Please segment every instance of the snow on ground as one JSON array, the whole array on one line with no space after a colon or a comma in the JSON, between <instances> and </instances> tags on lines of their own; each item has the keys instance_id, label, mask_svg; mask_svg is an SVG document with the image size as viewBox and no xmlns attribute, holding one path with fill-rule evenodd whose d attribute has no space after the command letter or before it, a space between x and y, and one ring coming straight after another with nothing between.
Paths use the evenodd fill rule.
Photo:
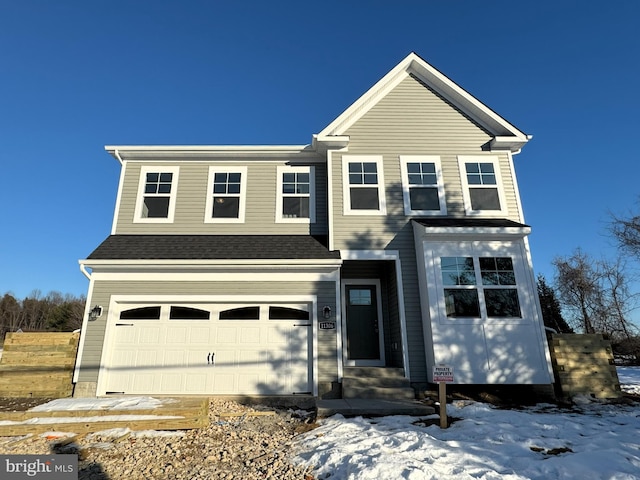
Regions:
<instances>
[{"instance_id":1,"label":"snow on ground","mask_svg":"<svg viewBox=\"0 0 640 480\"><path fill-rule=\"evenodd\" d=\"M4 420L0 421L0 426L11 425L56 424L63 423L67 424L76 423L86 423L140 421L149 420L161 420L184 418L180 416L156 415L101 415L102 416L70 417L64 417L64 420L59 417L38 417L20 421L16 421Z\"/></svg>"},{"instance_id":2,"label":"snow on ground","mask_svg":"<svg viewBox=\"0 0 640 480\"><path fill-rule=\"evenodd\" d=\"M117 397L113 398L69 398L57 399L41 405L31 408L30 411L35 412L65 411L74 410L148 410L157 408L167 403L177 402L175 399L159 399L151 397Z\"/></svg>"},{"instance_id":3,"label":"snow on ground","mask_svg":"<svg viewBox=\"0 0 640 480\"><path fill-rule=\"evenodd\" d=\"M338 415L322 421L320 427L301 436L296 445L297 451L296 462L315 466L316 478L336 480L454 480L507 480L542 479L621 480L640 479L640 404L630 405L593 403L569 409L543 404L520 410L501 410L484 403L456 402L447 408L448 415L460 418L447 429L440 429L438 425L424 426L417 417L399 416L365 419L361 417L346 419ZM640 367L619 368L624 391L640 391Z\"/></svg>"},{"instance_id":4,"label":"snow on ground","mask_svg":"<svg viewBox=\"0 0 640 480\"><path fill-rule=\"evenodd\" d=\"M167 398L159 399L151 397L122 397L118 398L69 398L57 399L35 407L31 408L29 412L76 411L97 411L101 410L114 411L123 411L132 412L127 414L74 417L64 417L64 423L76 423L128 421L183 418L179 416L136 414L135 410L152 410L160 407L164 404L176 402L178 400ZM60 423L61 417L38 417L20 421L14 421L8 420L0 421L0 425L19 425Z\"/></svg>"},{"instance_id":5,"label":"snow on ground","mask_svg":"<svg viewBox=\"0 0 640 480\"><path fill-rule=\"evenodd\" d=\"M633 394L640 395L640 367L622 367L618 366L617 369L618 375L622 390L625 392Z\"/></svg>"}]
</instances>

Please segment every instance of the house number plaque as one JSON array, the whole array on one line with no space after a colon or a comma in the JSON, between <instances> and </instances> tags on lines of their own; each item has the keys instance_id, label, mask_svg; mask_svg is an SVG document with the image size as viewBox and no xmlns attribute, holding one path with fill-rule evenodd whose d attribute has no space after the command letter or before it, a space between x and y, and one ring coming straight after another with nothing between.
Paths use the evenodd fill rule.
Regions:
<instances>
[{"instance_id":1,"label":"house number plaque","mask_svg":"<svg viewBox=\"0 0 640 480\"><path fill-rule=\"evenodd\" d=\"M319 325L320 329L327 330L336 329L336 323L332 321L328 321L324 322L320 322Z\"/></svg>"}]
</instances>

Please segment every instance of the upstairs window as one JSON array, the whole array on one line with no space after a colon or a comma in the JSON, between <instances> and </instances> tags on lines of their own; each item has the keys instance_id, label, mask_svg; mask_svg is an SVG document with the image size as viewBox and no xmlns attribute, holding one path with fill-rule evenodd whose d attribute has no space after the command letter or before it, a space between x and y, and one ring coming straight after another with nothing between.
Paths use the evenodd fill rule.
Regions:
<instances>
[{"instance_id":1,"label":"upstairs window","mask_svg":"<svg viewBox=\"0 0 640 480\"><path fill-rule=\"evenodd\" d=\"M206 207L205 222L214 223L244 223L244 216L246 192L246 183L247 171L246 167L211 167L209 172L208 193Z\"/></svg>"},{"instance_id":2,"label":"upstairs window","mask_svg":"<svg viewBox=\"0 0 640 480\"><path fill-rule=\"evenodd\" d=\"M175 207L178 175L179 167L141 167L139 186L134 217L134 222L165 223L173 222Z\"/></svg>"},{"instance_id":3,"label":"upstairs window","mask_svg":"<svg viewBox=\"0 0 640 480\"><path fill-rule=\"evenodd\" d=\"M497 157L493 157L476 156L474 157L459 157L459 163L463 189L463 196L465 204L466 214L506 214L507 212L499 168L499 163Z\"/></svg>"},{"instance_id":4,"label":"upstairs window","mask_svg":"<svg viewBox=\"0 0 640 480\"><path fill-rule=\"evenodd\" d=\"M343 156L343 174L344 214L349 215L386 215L386 208L382 156L352 156Z\"/></svg>"},{"instance_id":5,"label":"upstairs window","mask_svg":"<svg viewBox=\"0 0 640 480\"><path fill-rule=\"evenodd\" d=\"M439 156L400 156L403 188L404 209L405 215L446 215L446 206L440 160Z\"/></svg>"},{"instance_id":6,"label":"upstairs window","mask_svg":"<svg viewBox=\"0 0 640 480\"><path fill-rule=\"evenodd\" d=\"M282 166L277 168L277 184L278 192L276 200L276 222L287 223L315 223L315 183L314 168L310 166L298 167Z\"/></svg>"}]
</instances>

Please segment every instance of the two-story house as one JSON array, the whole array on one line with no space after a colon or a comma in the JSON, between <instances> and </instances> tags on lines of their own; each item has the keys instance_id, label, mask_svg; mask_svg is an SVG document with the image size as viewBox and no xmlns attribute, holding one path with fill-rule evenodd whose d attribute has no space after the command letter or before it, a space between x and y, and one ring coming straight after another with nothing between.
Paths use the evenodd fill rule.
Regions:
<instances>
[{"instance_id":1,"label":"two-story house","mask_svg":"<svg viewBox=\"0 0 640 480\"><path fill-rule=\"evenodd\" d=\"M416 387L431 381L433 365L452 365L457 384L551 384L553 380L527 239L531 227L525 225L512 158L531 139L412 52L305 146L106 146L106 150L122 165L111 235L79 265L90 281L75 375L75 395L136 394L224 394L341 396L341 383L351 368L370 367L398 371Z\"/></svg>"}]
</instances>

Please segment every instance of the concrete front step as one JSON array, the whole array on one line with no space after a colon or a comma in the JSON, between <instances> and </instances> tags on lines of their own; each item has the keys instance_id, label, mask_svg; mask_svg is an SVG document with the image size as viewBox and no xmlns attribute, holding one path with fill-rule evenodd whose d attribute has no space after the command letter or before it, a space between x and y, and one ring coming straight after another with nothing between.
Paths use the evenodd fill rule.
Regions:
<instances>
[{"instance_id":1,"label":"concrete front step","mask_svg":"<svg viewBox=\"0 0 640 480\"><path fill-rule=\"evenodd\" d=\"M415 391L411 388L409 379L405 378L403 370L399 368L359 367L345 367L342 385L342 396L346 399L373 399L396 400L411 400L415 399Z\"/></svg>"},{"instance_id":2,"label":"concrete front step","mask_svg":"<svg viewBox=\"0 0 640 480\"><path fill-rule=\"evenodd\" d=\"M380 367L344 367L344 377L363 378L363 377L370 378L404 378L404 371L402 368Z\"/></svg>"},{"instance_id":3,"label":"concrete front step","mask_svg":"<svg viewBox=\"0 0 640 480\"><path fill-rule=\"evenodd\" d=\"M343 382L343 398L348 399L373 399L396 400L415 400L415 391L411 388L400 388L370 387L359 387L345 386Z\"/></svg>"},{"instance_id":4,"label":"concrete front step","mask_svg":"<svg viewBox=\"0 0 640 480\"><path fill-rule=\"evenodd\" d=\"M371 377L363 376L359 377L347 376L343 376L343 386L346 385L349 387L374 387L397 388L410 388L410 380L403 377Z\"/></svg>"}]
</instances>

